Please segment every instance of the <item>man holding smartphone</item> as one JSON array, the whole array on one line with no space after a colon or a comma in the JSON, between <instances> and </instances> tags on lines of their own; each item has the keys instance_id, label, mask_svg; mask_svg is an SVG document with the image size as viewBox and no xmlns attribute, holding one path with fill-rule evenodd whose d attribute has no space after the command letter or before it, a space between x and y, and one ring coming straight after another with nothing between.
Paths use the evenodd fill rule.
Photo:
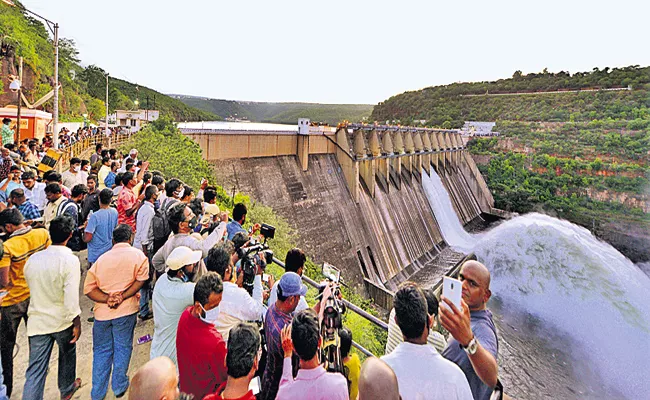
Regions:
<instances>
[{"instance_id":1,"label":"man holding smartphone","mask_svg":"<svg viewBox=\"0 0 650 400\"><path fill-rule=\"evenodd\" d=\"M462 292L461 311L452 302L443 296L441 300L449 307L439 306L439 312L441 325L449 331L453 337L441 355L459 366L466 376L474 399L479 400L489 400L494 388L497 384L498 372L497 358L498 354L498 340L495 326L492 319L492 313L485 307L491 295L490 286L490 273L484 265L477 261L470 260L463 264L459 276L462 286Z\"/></svg>"}]
</instances>

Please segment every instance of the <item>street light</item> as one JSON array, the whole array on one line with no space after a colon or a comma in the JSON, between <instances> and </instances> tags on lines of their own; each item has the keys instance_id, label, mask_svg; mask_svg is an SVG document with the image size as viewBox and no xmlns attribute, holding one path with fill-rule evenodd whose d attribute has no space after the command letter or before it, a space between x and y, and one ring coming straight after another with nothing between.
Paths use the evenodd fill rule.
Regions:
<instances>
[{"instance_id":1,"label":"street light","mask_svg":"<svg viewBox=\"0 0 650 400\"><path fill-rule=\"evenodd\" d=\"M59 140L58 135L59 93L59 82L58 78L59 56L58 33L59 26L58 23L53 22L27 9L21 4L16 4L11 0L0 0L9 6L17 7L22 11L33 15L45 21L48 28L52 33L54 37L55 60L54 67L54 92L53 127L53 145L55 149L58 149Z\"/></svg>"}]
</instances>

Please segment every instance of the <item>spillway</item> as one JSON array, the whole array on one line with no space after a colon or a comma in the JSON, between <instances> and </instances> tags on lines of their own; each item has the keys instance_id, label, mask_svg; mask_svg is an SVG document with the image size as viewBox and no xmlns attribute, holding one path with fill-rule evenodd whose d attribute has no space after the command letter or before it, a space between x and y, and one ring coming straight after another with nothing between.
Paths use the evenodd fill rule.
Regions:
<instances>
[{"instance_id":1,"label":"spillway","mask_svg":"<svg viewBox=\"0 0 650 400\"><path fill-rule=\"evenodd\" d=\"M531 317L542 325L549 346L563 346L559 350L569 356L572 364L572 371L581 384L596 390L590 394L575 392L575 398L597 396L635 399L647 397L650 390L650 315L647 308L650 303L650 278L628 259L608 244L597 239L587 230L571 223L536 213L524 215L505 222L480 236L471 236L463 231L457 216L452 214L453 206L445 187L433 170L430 179L423 179L423 186L446 242L472 252L491 270L493 301L499 302L499 312L515 326L515 330L528 330ZM512 352L515 364L518 357L532 363L545 361L527 359L524 349ZM539 393L554 393L553 389L539 386Z\"/></svg>"}]
</instances>

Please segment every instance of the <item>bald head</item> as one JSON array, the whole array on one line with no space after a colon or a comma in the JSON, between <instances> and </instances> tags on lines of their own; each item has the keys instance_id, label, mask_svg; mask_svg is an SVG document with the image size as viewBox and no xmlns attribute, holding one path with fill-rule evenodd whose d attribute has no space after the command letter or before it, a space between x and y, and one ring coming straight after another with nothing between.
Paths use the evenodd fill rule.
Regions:
<instances>
[{"instance_id":1,"label":"bald head","mask_svg":"<svg viewBox=\"0 0 650 400\"><path fill-rule=\"evenodd\" d=\"M490 285L490 273L486 266L480 262L475 260L467 260L463 265L461 269L461 273L467 270L471 270L476 278L478 282L482 286L486 289L489 289Z\"/></svg>"},{"instance_id":2,"label":"bald head","mask_svg":"<svg viewBox=\"0 0 650 400\"><path fill-rule=\"evenodd\" d=\"M175 400L179 397L178 384L178 378L175 365L168 357L158 357L149 361L137 370L131 381L128 400Z\"/></svg>"},{"instance_id":3,"label":"bald head","mask_svg":"<svg viewBox=\"0 0 650 400\"><path fill-rule=\"evenodd\" d=\"M383 361L375 357L370 357L362 365L358 383L359 395L359 400L372 400L376 399L393 400L399 400L400 398L397 378L393 370Z\"/></svg>"}]
</instances>

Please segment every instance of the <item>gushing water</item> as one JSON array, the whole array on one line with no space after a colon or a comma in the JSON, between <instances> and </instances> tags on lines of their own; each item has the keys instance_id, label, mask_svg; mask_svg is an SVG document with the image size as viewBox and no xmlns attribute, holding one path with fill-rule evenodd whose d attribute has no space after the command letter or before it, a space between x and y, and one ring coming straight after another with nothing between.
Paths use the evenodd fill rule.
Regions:
<instances>
[{"instance_id":1,"label":"gushing water","mask_svg":"<svg viewBox=\"0 0 650 400\"><path fill-rule=\"evenodd\" d=\"M455 211L448 193L443 184L441 179L433 169L430 176L426 172L422 171L422 184L430 205L438 222L439 226L447 244L461 252L470 252L476 239L466 232Z\"/></svg>"},{"instance_id":2,"label":"gushing water","mask_svg":"<svg viewBox=\"0 0 650 400\"><path fill-rule=\"evenodd\" d=\"M571 223L534 212L505 222L479 237L469 236L470 246L466 251L473 251L492 272L492 293L503 301L503 308L526 312L538 318L546 325L578 345L577 351L566 350L570 353L588 357L589 364L607 386L631 399L645 398L650 391L650 317L650 278L628 259L610 245L599 240L587 230ZM431 185L423 180L423 185L447 243L455 246L463 236L458 233L459 220L444 217L440 214L453 209L443 185ZM437 175L432 170L432 181L436 182ZM439 204L446 198L448 205ZM466 247L466 242L461 242L460 246Z\"/></svg>"}]
</instances>

